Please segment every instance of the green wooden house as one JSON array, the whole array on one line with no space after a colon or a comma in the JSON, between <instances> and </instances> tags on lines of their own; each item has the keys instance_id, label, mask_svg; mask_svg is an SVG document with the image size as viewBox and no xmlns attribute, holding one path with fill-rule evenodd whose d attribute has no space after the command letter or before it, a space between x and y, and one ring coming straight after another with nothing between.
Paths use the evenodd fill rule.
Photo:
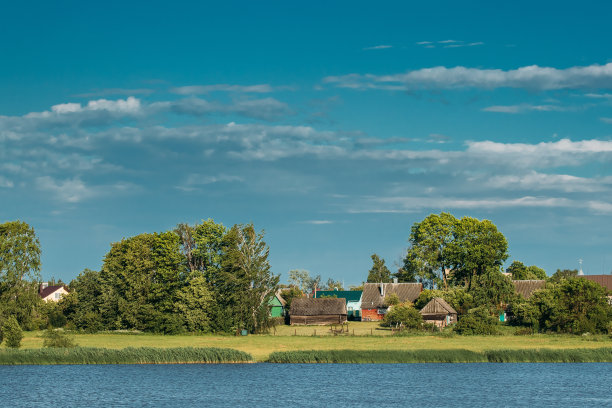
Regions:
<instances>
[{"instance_id":1,"label":"green wooden house","mask_svg":"<svg viewBox=\"0 0 612 408\"><path fill-rule=\"evenodd\" d=\"M280 294L280 290L269 300L270 309L270 313L271 317L283 317L285 314L285 309L286 303Z\"/></svg>"},{"instance_id":2,"label":"green wooden house","mask_svg":"<svg viewBox=\"0 0 612 408\"><path fill-rule=\"evenodd\" d=\"M328 290L317 290L314 295L315 298L320 298L331 297L342 298L346 300L346 304L348 317L348 320L361 320L361 299L362 291L350 291Z\"/></svg>"}]
</instances>

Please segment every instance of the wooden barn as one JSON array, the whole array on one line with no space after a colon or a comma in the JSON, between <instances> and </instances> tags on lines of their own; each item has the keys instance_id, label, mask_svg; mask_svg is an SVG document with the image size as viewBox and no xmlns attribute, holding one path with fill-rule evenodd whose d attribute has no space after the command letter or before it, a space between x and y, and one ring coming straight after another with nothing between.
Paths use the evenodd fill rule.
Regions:
<instances>
[{"instance_id":1,"label":"wooden barn","mask_svg":"<svg viewBox=\"0 0 612 408\"><path fill-rule=\"evenodd\" d=\"M457 322L457 312L443 299L439 297L435 297L422 308L420 312L424 319L425 323L432 323L439 327L445 327L450 324L453 324Z\"/></svg>"},{"instance_id":2,"label":"wooden barn","mask_svg":"<svg viewBox=\"0 0 612 408\"><path fill-rule=\"evenodd\" d=\"M516 293L522 296L527 299L537 290L544 288L546 284L546 280L513 280L512 282L515 288Z\"/></svg>"},{"instance_id":3,"label":"wooden barn","mask_svg":"<svg viewBox=\"0 0 612 408\"><path fill-rule=\"evenodd\" d=\"M348 316L348 320L361 320L361 301L362 291L350 291L328 290L318 290L313 293L313 297L318 298L335 297L342 298L346 300L346 304Z\"/></svg>"},{"instance_id":4,"label":"wooden barn","mask_svg":"<svg viewBox=\"0 0 612 408\"><path fill-rule=\"evenodd\" d=\"M347 321L347 312L345 299L339 298L298 298L291 301L290 314L290 325L322 325L344 323Z\"/></svg>"},{"instance_id":5,"label":"wooden barn","mask_svg":"<svg viewBox=\"0 0 612 408\"><path fill-rule=\"evenodd\" d=\"M422 290L422 283L365 283L361 299L362 317L362 321L373 321L382 320L387 311L388 307L385 303L385 297L391 294L396 294L401 303L409 301L414 302L418 297Z\"/></svg>"}]
</instances>

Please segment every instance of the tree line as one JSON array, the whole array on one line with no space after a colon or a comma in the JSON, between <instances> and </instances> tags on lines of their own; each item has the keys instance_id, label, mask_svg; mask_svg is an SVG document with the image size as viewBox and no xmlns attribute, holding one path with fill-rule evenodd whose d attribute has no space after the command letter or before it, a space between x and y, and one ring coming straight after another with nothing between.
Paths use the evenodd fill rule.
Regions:
<instances>
[{"instance_id":1,"label":"tree line","mask_svg":"<svg viewBox=\"0 0 612 408\"><path fill-rule=\"evenodd\" d=\"M578 270L558 270L549 278L544 270L534 265L528 267L519 261L513 261L504 275L502 265L509 258L507 240L491 221L465 217L458 219L448 213L430 215L412 226L409 238L409 245L401 266L393 275L378 255L372 254L373 265L367 277L367 282L391 282L394 277L400 282L420 282L425 289L413 305L397 305L395 312L389 314L383 324L390 325L401 323L409 327L422 327L419 314L410 308L421 309L434 297L441 297L458 312L459 321L455 328L457 332L467 334L490 334L496 332L500 314L507 313L512 324L524 327L529 332L612 333L612 306L608 305L606 289L591 281L577 278ZM546 286L527 299L516 293L512 280L547 280Z\"/></svg>"},{"instance_id":2,"label":"tree line","mask_svg":"<svg viewBox=\"0 0 612 408\"><path fill-rule=\"evenodd\" d=\"M110 250L105 256L100 271L86 269L70 283L70 293L57 303L42 301L37 292L40 275L40 246L32 228L20 221L2 224L0 230L0 320L14 315L23 329L35 329L49 324L60 326L67 324L75 328L89 331L108 330L138 330L169 333L194 332L231 332L245 329L253 333L266 331L272 323L269 313L269 302L277 289L279 278L270 271L269 248L265 242L263 232L258 232L252 224L238 225L228 228L210 219L195 225L181 224L171 231L136 235L112 244Z\"/></svg>"}]
</instances>

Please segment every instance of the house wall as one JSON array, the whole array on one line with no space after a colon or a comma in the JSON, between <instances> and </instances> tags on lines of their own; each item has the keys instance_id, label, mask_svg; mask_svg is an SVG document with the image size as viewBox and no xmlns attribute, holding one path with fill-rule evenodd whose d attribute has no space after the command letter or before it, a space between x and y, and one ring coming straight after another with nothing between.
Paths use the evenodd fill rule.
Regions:
<instances>
[{"instance_id":1,"label":"house wall","mask_svg":"<svg viewBox=\"0 0 612 408\"><path fill-rule=\"evenodd\" d=\"M290 320L290 325L323 325L339 323L343 323L347 321L347 315L341 315L317 315L309 316L291 315Z\"/></svg>"},{"instance_id":2,"label":"house wall","mask_svg":"<svg viewBox=\"0 0 612 408\"><path fill-rule=\"evenodd\" d=\"M59 289L48 295L48 296L42 299L46 302L50 301L57 302L63 297L67 295L70 292L66 291L63 287ZM58 294L59 298L55 296Z\"/></svg>"},{"instance_id":3,"label":"house wall","mask_svg":"<svg viewBox=\"0 0 612 408\"><path fill-rule=\"evenodd\" d=\"M377 309L362 309L362 321L379 321L383 319L384 318L384 314L380 314L378 313L379 309L375 308Z\"/></svg>"},{"instance_id":4,"label":"house wall","mask_svg":"<svg viewBox=\"0 0 612 408\"><path fill-rule=\"evenodd\" d=\"M284 315L283 312L283 307L279 305L275 305L271 307L270 312L270 316L273 317L281 317Z\"/></svg>"}]
</instances>

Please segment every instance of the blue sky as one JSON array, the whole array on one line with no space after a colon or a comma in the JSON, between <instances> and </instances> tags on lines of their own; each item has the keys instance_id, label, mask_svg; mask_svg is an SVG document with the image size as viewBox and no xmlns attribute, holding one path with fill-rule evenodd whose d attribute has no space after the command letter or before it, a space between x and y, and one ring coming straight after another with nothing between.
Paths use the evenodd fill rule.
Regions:
<instances>
[{"instance_id":1,"label":"blue sky","mask_svg":"<svg viewBox=\"0 0 612 408\"><path fill-rule=\"evenodd\" d=\"M355 285L366 278L372 252L384 257L393 270L405 252L411 224L440 211L492 220L509 240L510 259L544 267L550 275L556 268L577 268L582 257L586 273L609 273L612 268L612 48L609 25L612 6L604 2L514 2L507 4L440 2L430 5L360 2L226 2L222 5L199 2L109 2L28 2L4 5L0 25L0 222L21 218L35 228L42 242L44 278L72 279L84 268L98 269L110 243L138 233L168 230L180 222L193 223L210 218L228 225L251 222L266 232L273 271L285 279L290 269L303 269Z\"/></svg>"}]
</instances>

